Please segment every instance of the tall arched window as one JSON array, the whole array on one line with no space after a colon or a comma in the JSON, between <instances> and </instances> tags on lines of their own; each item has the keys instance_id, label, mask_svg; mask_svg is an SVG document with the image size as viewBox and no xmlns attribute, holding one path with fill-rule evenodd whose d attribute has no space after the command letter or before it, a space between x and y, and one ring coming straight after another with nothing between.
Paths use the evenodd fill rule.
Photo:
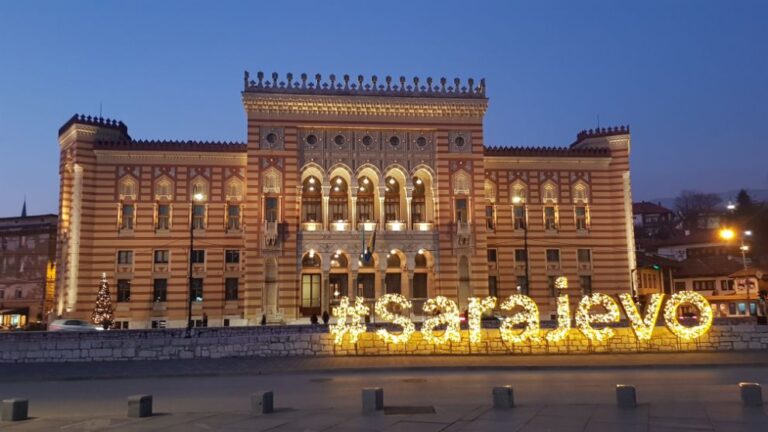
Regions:
<instances>
[{"instance_id":1,"label":"tall arched window","mask_svg":"<svg viewBox=\"0 0 768 432\"><path fill-rule=\"evenodd\" d=\"M386 177L385 198L385 222L389 222L400 221L400 185L394 177Z\"/></svg>"},{"instance_id":2,"label":"tall arched window","mask_svg":"<svg viewBox=\"0 0 768 432\"><path fill-rule=\"evenodd\" d=\"M332 179L331 184L330 196L329 200L330 206L330 217L332 221L348 221L348 187L346 181L341 177L338 176Z\"/></svg>"},{"instance_id":3,"label":"tall arched window","mask_svg":"<svg viewBox=\"0 0 768 432\"><path fill-rule=\"evenodd\" d=\"M423 222L427 222L426 205L426 196L425 183L420 177L413 177L413 188L411 204L412 221L414 224Z\"/></svg>"},{"instance_id":4,"label":"tall arched window","mask_svg":"<svg viewBox=\"0 0 768 432\"><path fill-rule=\"evenodd\" d=\"M120 199L131 199L135 200L137 197L137 183L135 179L131 177L125 177L120 181L118 189L120 197Z\"/></svg>"},{"instance_id":5,"label":"tall arched window","mask_svg":"<svg viewBox=\"0 0 768 432\"><path fill-rule=\"evenodd\" d=\"M584 182L580 181L574 185L573 190L574 216L576 229L579 231L588 231L590 223L589 208L589 196L588 187Z\"/></svg>"},{"instance_id":6,"label":"tall arched window","mask_svg":"<svg viewBox=\"0 0 768 432\"><path fill-rule=\"evenodd\" d=\"M558 197L557 190L557 185L551 181L547 181L542 186L543 217L544 228L548 231L556 231L559 226L559 218L557 206Z\"/></svg>"},{"instance_id":7,"label":"tall arched window","mask_svg":"<svg viewBox=\"0 0 768 432\"><path fill-rule=\"evenodd\" d=\"M527 229L527 212L526 208L527 192L527 187L522 181L515 181L511 187L511 197L510 197L513 208L513 225L516 230L523 230Z\"/></svg>"},{"instance_id":8,"label":"tall arched window","mask_svg":"<svg viewBox=\"0 0 768 432\"><path fill-rule=\"evenodd\" d=\"M374 212L374 183L367 177L364 176L358 179L357 206L357 213L358 223L375 221L376 219Z\"/></svg>"},{"instance_id":9,"label":"tall arched window","mask_svg":"<svg viewBox=\"0 0 768 432\"><path fill-rule=\"evenodd\" d=\"M320 182L315 176L311 176L304 180L302 187L302 222L322 222L322 195Z\"/></svg>"}]
</instances>

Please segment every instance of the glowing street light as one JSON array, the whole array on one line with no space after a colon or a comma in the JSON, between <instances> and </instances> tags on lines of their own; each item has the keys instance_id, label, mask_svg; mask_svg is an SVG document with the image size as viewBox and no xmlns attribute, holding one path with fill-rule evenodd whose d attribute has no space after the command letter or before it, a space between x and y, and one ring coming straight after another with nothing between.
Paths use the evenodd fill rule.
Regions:
<instances>
[{"instance_id":1,"label":"glowing street light","mask_svg":"<svg viewBox=\"0 0 768 432\"><path fill-rule=\"evenodd\" d=\"M719 235L722 239L727 240L731 240L735 237L735 233L732 229L728 228L724 228L719 231Z\"/></svg>"}]
</instances>

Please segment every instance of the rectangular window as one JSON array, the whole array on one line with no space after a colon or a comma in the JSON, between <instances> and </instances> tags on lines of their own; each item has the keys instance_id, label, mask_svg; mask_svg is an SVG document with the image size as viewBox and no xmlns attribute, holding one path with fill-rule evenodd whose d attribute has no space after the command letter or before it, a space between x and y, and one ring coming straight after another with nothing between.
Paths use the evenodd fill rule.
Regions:
<instances>
[{"instance_id":1,"label":"rectangular window","mask_svg":"<svg viewBox=\"0 0 768 432\"><path fill-rule=\"evenodd\" d=\"M549 292L551 297L556 297L558 293L557 292L556 284L555 283L558 276L548 276L547 279L547 284Z\"/></svg>"},{"instance_id":2,"label":"rectangular window","mask_svg":"<svg viewBox=\"0 0 768 432\"><path fill-rule=\"evenodd\" d=\"M385 275L386 294L399 294L402 292L401 287L401 273L389 273Z\"/></svg>"},{"instance_id":3,"label":"rectangular window","mask_svg":"<svg viewBox=\"0 0 768 432\"><path fill-rule=\"evenodd\" d=\"M675 282L674 285L675 292L679 292L687 290L686 289L686 283L684 282Z\"/></svg>"},{"instance_id":4,"label":"rectangular window","mask_svg":"<svg viewBox=\"0 0 768 432\"><path fill-rule=\"evenodd\" d=\"M721 280L720 283L720 290L723 291L730 291L734 289L734 280L728 279L730 280Z\"/></svg>"},{"instance_id":5,"label":"rectangular window","mask_svg":"<svg viewBox=\"0 0 768 432\"><path fill-rule=\"evenodd\" d=\"M320 308L320 274L306 274L302 276L302 290L301 307L307 309Z\"/></svg>"},{"instance_id":6,"label":"rectangular window","mask_svg":"<svg viewBox=\"0 0 768 432\"><path fill-rule=\"evenodd\" d=\"M168 264L169 260L169 251L167 250L155 250L154 253L154 263L157 264Z\"/></svg>"},{"instance_id":7,"label":"rectangular window","mask_svg":"<svg viewBox=\"0 0 768 432\"><path fill-rule=\"evenodd\" d=\"M357 212L358 222L364 222L376 220L373 216L373 199L369 197L362 197L358 196L357 205Z\"/></svg>"},{"instance_id":8,"label":"rectangular window","mask_svg":"<svg viewBox=\"0 0 768 432\"><path fill-rule=\"evenodd\" d=\"M515 249L515 262L516 266L525 265L527 261L527 253L526 249Z\"/></svg>"},{"instance_id":9,"label":"rectangular window","mask_svg":"<svg viewBox=\"0 0 768 432\"><path fill-rule=\"evenodd\" d=\"M587 214L586 207L582 206L576 206L575 209L575 214L576 230L584 231L588 229L587 218Z\"/></svg>"},{"instance_id":10,"label":"rectangular window","mask_svg":"<svg viewBox=\"0 0 768 432\"><path fill-rule=\"evenodd\" d=\"M694 280L693 283L693 290L696 291L702 291L715 290L715 286L716 286L715 280Z\"/></svg>"},{"instance_id":11,"label":"rectangular window","mask_svg":"<svg viewBox=\"0 0 768 432\"><path fill-rule=\"evenodd\" d=\"M205 250L193 250L192 253L192 263L195 264L201 264L205 263Z\"/></svg>"},{"instance_id":12,"label":"rectangular window","mask_svg":"<svg viewBox=\"0 0 768 432\"><path fill-rule=\"evenodd\" d=\"M278 198L273 197L269 197L265 199L265 220L268 222L277 222L278 218Z\"/></svg>"},{"instance_id":13,"label":"rectangular window","mask_svg":"<svg viewBox=\"0 0 768 432\"><path fill-rule=\"evenodd\" d=\"M578 249L577 253L578 263L581 264L590 264L592 260L591 257L591 250L589 249Z\"/></svg>"},{"instance_id":14,"label":"rectangular window","mask_svg":"<svg viewBox=\"0 0 768 432\"><path fill-rule=\"evenodd\" d=\"M240 230L240 206L237 204L229 204L227 207L227 230Z\"/></svg>"},{"instance_id":15,"label":"rectangular window","mask_svg":"<svg viewBox=\"0 0 768 432\"><path fill-rule=\"evenodd\" d=\"M487 248L487 258L488 262L496 263L497 261L497 249L493 248L489 248L488 250Z\"/></svg>"},{"instance_id":16,"label":"rectangular window","mask_svg":"<svg viewBox=\"0 0 768 432\"><path fill-rule=\"evenodd\" d=\"M167 279L153 279L153 298L155 302L167 302Z\"/></svg>"},{"instance_id":17,"label":"rectangular window","mask_svg":"<svg viewBox=\"0 0 768 432\"><path fill-rule=\"evenodd\" d=\"M497 277L495 276L489 276L488 280L488 284L489 288L488 295L496 297L498 294Z\"/></svg>"},{"instance_id":18,"label":"rectangular window","mask_svg":"<svg viewBox=\"0 0 768 432\"><path fill-rule=\"evenodd\" d=\"M194 229L198 229L200 230L205 229L205 205L201 204L196 204L192 206L193 217L192 221Z\"/></svg>"},{"instance_id":19,"label":"rectangular window","mask_svg":"<svg viewBox=\"0 0 768 432\"><path fill-rule=\"evenodd\" d=\"M516 282L516 288L518 293L524 295L529 295L528 277L524 276L518 276Z\"/></svg>"},{"instance_id":20,"label":"rectangular window","mask_svg":"<svg viewBox=\"0 0 768 432\"><path fill-rule=\"evenodd\" d=\"M560 259L560 253L559 249L547 249L546 252L546 260L548 265L553 264L557 264L559 267Z\"/></svg>"},{"instance_id":21,"label":"rectangular window","mask_svg":"<svg viewBox=\"0 0 768 432\"><path fill-rule=\"evenodd\" d=\"M419 223L426 222L426 208L425 199L423 196L419 197L414 196L412 199L412 203L411 205L412 209L412 213L411 215L413 223Z\"/></svg>"},{"instance_id":22,"label":"rectangular window","mask_svg":"<svg viewBox=\"0 0 768 432\"><path fill-rule=\"evenodd\" d=\"M591 295L592 293L592 277L590 276L580 276L580 286L582 291L582 295Z\"/></svg>"},{"instance_id":23,"label":"rectangular window","mask_svg":"<svg viewBox=\"0 0 768 432\"><path fill-rule=\"evenodd\" d=\"M133 261L133 252L129 250L122 250L118 251L118 264L121 265L132 265Z\"/></svg>"},{"instance_id":24,"label":"rectangular window","mask_svg":"<svg viewBox=\"0 0 768 432\"><path fill-rule=\"evenodd\" d=\"M238 278L225 278L225 300L229 301L233 301L238 299L238 288L239 282Z\"/></svg>"},{"instance_id":25,"label":"rectangular window","mask_svg":"<svg viewBox=\"0 0 768 432\"><path fill-rule=\"evenodd\" d=\"M394 221L398 221L399 219L400 204L398 200L389 199L385 201L385 219L387 222Z\"/></svg>"},{"instance_id":26,"label":"rectangular window","mask_svg":"<svg viewBox=\"0 0 768 432\"><path fill-rule=\"evenodd\" d=\"M331 217L331 221L348 221L347 210L347 204L346 197L340 197L332 196L329 201L330 211Z\"/></svg>"},{"instance_id":27,"label":"rectangular window","mask_svg":"<svg viewBox=\"0 0 768 432\"><path fill-rule=\"evenodd\" d=\"M203 302L203 278L192 278L190 282L190 297L193 302Z\"/></svg>"},{"instance_id":28,"label":"rectangular window","mask_svg":"<svg viewBox=\"0 0 768 432\"><path fill-rule=\"evenodd\" d=\"M556 230L557 228L556 211L555 207L551 206L546 206L548 207L544 207L544 220L545 230Z\"/></svg>"},{"instance_id":29,"label":"rectangular window","mask_svg":"<svg viewBox=\"0 0 768 432\"><path fill-rule=\"evenodd\" d=\"M130 291L131 281L127 279L118 279L117 284L117 302L126 302L130 301Z\"/></svg>"},{"instance_id":30,"label":"rectangular window","mask_svg":"<svg viewBox=\"0 0 768 432\"><path fill-rule=\"evenodd\" d=\"M158 204L157 209L157 221L156 230L166 230L170 229L170 204Z\"/></svg>"},{"instance_id":31,"label":"rectangular window","mask_svg":"<svg viewBox=\"0 0 768 432\"><path fill-rule=\"evenodd\" d=\"M514 230L525 230L527 226L526 221L526 214L525 207L521 205L517 205L513 207Z\"/></svg>"},{"instance_id":32,"label":"rectangular window","mask_svg":"<svg viewBox=\"0 0 768 432\"><path fill-rule=\"evenodd\" d=\"M456 199L455 204L456 215L455 213L456 222L467 223L468 219L467 200L462 198L463 199Z\"/></svg>"},{"instance_id":33,"label":"rectangular window","mask_svg":"<svg viewBox=\"0 0 768 432\"><path fill-rule=\"evenodd\" d=\"M321 213L321 203L319 199L314 199L309 197L302 200L303 222L322 222Z\"/></svg>"},{"instance_id":34,"label":"rectangular window","mask_svg":"<svg viewBox=\"0 0 768 432\"><path fill-rule=\"evenodd\" d=\"M121 209L122 215L122 222L121 229L127 230L131 230L134 228L134 224L135 208L133 204L123 204Z\"/></svg>"},{"instance_id":35,"label":"rectangular window","mask_svg":"<svg viewBox=\"0 0 768 432\"><path fill-rule=\"evenodd\" d=\"M487 229L492 230L496 229L495 228L495 207L492 205L487 205L485 209L485 213L486 225Z\"/></svg>"},{"instance_id":36,"label":"rectangular window","mask_svg":"<svg viewBox=\"0 0 768 432\"><path fill-rule=\"evenodd\" d=\"M240 250L226 250L225 253L225 262L228 264L239 264L240 262Z\"/></svg>"},{"instance_id":37,"label":"rectangular window","mask_svg":"<svg viewBox=\"0 0 768 432\"><path fill-rule=\"evenodd\" d=\"M414 285L412 294L413 298L424 299L422 298L427 298L427 273L415 273L413 279Z\"/></svg>"},{"instance_id":38,"label":"rectangular window","mask_svg":"<svg viewBox=\"0 0 768 432\"><path fill-rule=\"evenodd\" d=\"M23 296L23 291L21 290L17 290L15 294L15 298L17 299L21 299Z\"/></svg>"}]
</instances>

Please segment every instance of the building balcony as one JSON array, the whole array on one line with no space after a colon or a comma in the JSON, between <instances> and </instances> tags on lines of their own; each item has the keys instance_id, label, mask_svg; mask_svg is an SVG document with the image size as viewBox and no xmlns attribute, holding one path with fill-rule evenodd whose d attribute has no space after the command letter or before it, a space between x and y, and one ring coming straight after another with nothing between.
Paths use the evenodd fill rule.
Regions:
<instances>
[{"instance_id":1,"label":"building balcony","mask_svg":"<svg viewBox=\"0 0 768 432\"><path fill-rule=\"evenodd\" d=\"M430 222L417 222L413 223L413 230L418 231L432 231L434 228L434 224Z\"/></svg>"},{"instance_id":2,"label":"building balcony","mask_svg":"<svg viewBox=\"0 0 768 432\"><path fill-rule=\"evenodd\" d=\"M351 229L351 224L349 221L343 220L339 220L337 221L331 222L330 226L330 230L336 232L343 232L350 231Z\"/></svg>"},{"instance_id":3,"label":"building balcony","mask_svg":"<svg viewBox=\"0 0 768 432\"><path fill-rule=\"evenodd\" d=\"M366 222L362 222L358 223L358 230L363 231L375 231L377 228L377 222L373 221L368 221Z\"/></svg>"},{"instance_id":4,"label":"building balcony","mask_svg":"<svg viewBox=\"0 0 768 432\"><path fill-rule=\"evenodd\" d=\"M285 238L287 229L287 225L284 223L280 223L276 221L268 221L264 223L263 229L264 231L263 240L263 250L280 250L281 244Z\"/></svg>"},{"instance_id":5,"label":"building balcony","mask_svg":"<svg viewBox=\"0 0 768 432\"><path fill-rule=\"evenodd\" d=\"M406 225L404 222L400 221L390 221L386 222L386 231L405 231L406 229Z\"/></svg>"},{"instance_id":6,"label":"building balcony","mask_svg":"<svg viewBox=\"0 0 768 432\"><path fill-rule=\"evenodd\" d=\"M312 221L314 222L303 222L302 225L302 231L322 231L323 229L323 223L321 222L316 222Z\"/></svg>"}]
</instances>

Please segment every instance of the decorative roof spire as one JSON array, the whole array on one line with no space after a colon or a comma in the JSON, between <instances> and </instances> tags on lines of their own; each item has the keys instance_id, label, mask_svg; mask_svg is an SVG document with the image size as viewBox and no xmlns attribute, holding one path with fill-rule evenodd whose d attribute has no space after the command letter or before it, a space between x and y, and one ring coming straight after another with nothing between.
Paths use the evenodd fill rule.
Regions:
<instances>
[{"instance_id":1,"label":"decorative roof spire","mask_svg":"<svg viewBox=\"0 0 768 432\"><path fill-rule=\"evenodd\" d=\"M21 217L27 217L27 210L26 199L26 195L24 198L21 214Z\"/></svg>"}]
</instances>

